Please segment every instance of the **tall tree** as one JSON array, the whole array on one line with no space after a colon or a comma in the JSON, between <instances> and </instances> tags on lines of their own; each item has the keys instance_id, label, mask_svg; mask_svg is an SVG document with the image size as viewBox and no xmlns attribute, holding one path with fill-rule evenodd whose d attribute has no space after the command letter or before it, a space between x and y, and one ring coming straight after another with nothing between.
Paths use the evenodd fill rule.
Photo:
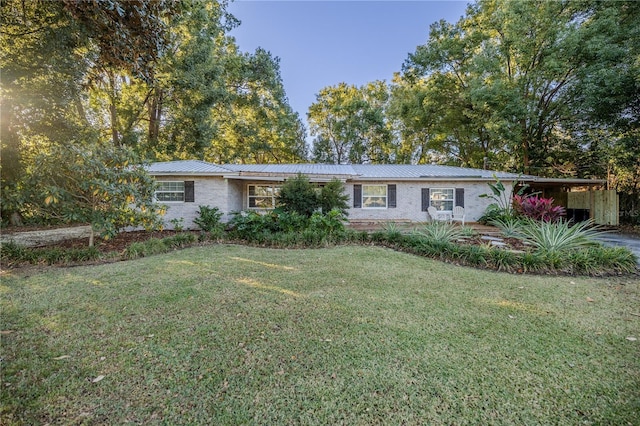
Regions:
<instances>
[{"instance_id":1,"label":"tall tree","mask_svg":"<svg viewBox=\"0 0 640 426\"><path fill-rule=\"evenodd\" d=\"M289 105L280 73L279 59L259 47L253 54L237 54L233 59L232 66L227 67L226 82L230 95L227 102L219 105L212 110L212 119L219 131L205 150L205 158L211 161L221 163L277 163L306 161L308 156L305 138L305 129L297 113L293 111Z\"/></svg>"},{"instance_id":2,"label":"tall tree","mask_svg":"<svg viewBox=\"0 0 640 426\"><path fill-rule=\"evenodd\" d=\"M451 88L445 108L460 119L442 123L444 134L453 135L462 128L469 139L457 138L458 152L451 151L451 155L460 155L466 146L480 151L483 157L494 157L504 150L517 160L509 165L516 170L546 174L554 173L554 167L560 166L548 153L559 147L564 124L571 118L571 105L577 104L572 88L577 84L580 70L589 64L580 52L586 42L594 42L586 28L593 18L593 11L585 3L565 1L536 3L495 0L481 0L468 8L467 15L454 25L442 22L433 25L428 43L419 47L404 64L405 77L409 79L426 79L436 89Z\"/></svg>"},{"instance_id":3,"label":"tall tree","mask_svg":"<svg viewBox=\"0 0 640 426\"><path fill-rule=\"evenodd\" d=\"M142 76L147 76L159 51L163 49L166 32L157 25L165 16L179 9L180 3L144 2L115 1L105 2L64 2L7 0L0 3L0 19L2 26L0 33L0 88L3 100L0 134L2 153L2 183L3 199L19 200L25 174L30 172L36 154L46 152L52 146L69 143L79 135L92 132L95 122L86 113L87 89L92 69L99 67L122 68ZM15 203L4 202L2 206L3 218L16 208Z\"/></svg>"},{"instance_id":4,"label":"tall tree","mask_svg":"<svg viewBox=\"0 0 640 426\"><path fill-rule=\"evenodd\" d=\"M388 99L388 91L385 83L378 81L359 87L343 83L322 89L316 96L316 102L310 106L308 114L311 135L315 136L313 156L316 161L340 164L353 163L380 163L389 162L393 152L391 131L387 123L385 111Z\"/></svg>"}]
</instances>

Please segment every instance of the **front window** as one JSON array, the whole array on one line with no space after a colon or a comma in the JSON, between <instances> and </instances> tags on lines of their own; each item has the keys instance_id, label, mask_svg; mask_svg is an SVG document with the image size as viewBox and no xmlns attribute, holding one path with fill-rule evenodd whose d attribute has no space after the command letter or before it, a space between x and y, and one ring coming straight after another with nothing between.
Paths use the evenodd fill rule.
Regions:
<instances>
[{"instance_id":1,"label":"front window","mask_svg":"<svg viewBox=\"0 0 640 426\"><path fill-rule=\"evenodd\" d=\"M450 188L435 188L430 190L430 205L434 207L439 211L452 211L454 203L454 189Z\"/></svg>"},{"instance_id":2,"label":"front window","mask_svg":"<svg viewBox=\"0 0 640 426\"><path fill-rule=\"evenodd\" d=\"M279 193L279 186L271 185L248 185L248 207L252 209L274 209L276 206L277 197Z\"/></svg>"},{"instance_id":3,"label":"front window","mask_svg":"<svg viewBox=\"0 0 640 426\"><path fill-rule=\"evenodd\" d=\"M363 185L362 190L362 208L387 208L387 185Z\"/></svg>"},{"instance_id":4,"label":"front window","mask_svg":"<svg viewBox=\"0 0 640 426\"><path fill-rule=\"evenodd\" d=\"M184 202L185 186L184 181L168 181L166 182L158 182L157 188L155 192L155 199L160 202Z\"/></svg>"}]
</instances>

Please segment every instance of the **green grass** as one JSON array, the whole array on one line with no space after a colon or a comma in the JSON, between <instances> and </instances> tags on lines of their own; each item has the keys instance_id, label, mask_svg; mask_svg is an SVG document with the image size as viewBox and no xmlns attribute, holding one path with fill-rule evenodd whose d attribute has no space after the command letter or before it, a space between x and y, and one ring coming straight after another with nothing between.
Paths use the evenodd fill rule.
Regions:
<instances>
[{"instance_id":1,"label":"green grass","mask_svg":"<svg viewBox=\"0 0 640 426\"><path fill-rule=\"evenodd\" d=\"M640 342L625 339L640 336L640 283L636 278L604 279L511 275L454 266L386 249L356 246L307 250L280 250L221 245L188 249L147 258L97 266L38 270L3 275L0 290L2 343L1 424L223 424L637 424L640 407Z\"/></svg>"}]
</instances>

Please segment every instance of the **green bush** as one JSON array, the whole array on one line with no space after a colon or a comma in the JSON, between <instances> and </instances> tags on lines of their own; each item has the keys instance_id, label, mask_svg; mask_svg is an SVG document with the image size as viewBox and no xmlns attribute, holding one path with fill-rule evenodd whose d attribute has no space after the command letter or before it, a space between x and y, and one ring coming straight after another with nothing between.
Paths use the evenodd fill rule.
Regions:
<instances>
[{"instance_id":1,"label":"green bush","mask_svg":"<svg viewBox=\"0 0 640 426\"><path fill-rule=\"evenodd\" d=\"M132 259L165 253L177 248L185 247L196 241L196 236L191 233L183 233L161 239L157 238L152 238L142 242L135 242L129 245L125 250L123 254L123 258L128 259Z\"/></svg>"},{"instance_id":2,"label":"green bush","mask_svg":"<svg viewBox=\"0 0 640 426\"><path fill-rule=\"evenodd\" d=\"M507 211L498 207L496 204L490 204L487 208L482 216L478 219L478 223L486 225L491 225L493 221L500 220L508 220L514 218L513 212L510 210Z\"/></svg>"},{"instance_id":3,"label":"green bush","mask_svg":"<svg viewBox=\"0 0 640 426\"><path fill-rule=\"evenodd\" d=\"M316 188L312 185L307 177L299 173L295 178L288 179L280 189L277 199L279 207L287 212L296 212L302 216L309 217L319 208L319 203Z\"/></svg>"},{"instance_id":4,"label":"green bush","mask_svg":"<svg viewBox=\"0 0 640 426\"><path fill-rule=\"evenodd\" d=\"M14 242L14 241L10 241L5 243L0 244L0 260L1 258L4 264L7 261L19 261L24 259L27 249L21 245Z\"/></svg>"},{"instance_id":5,"label":"green bush","mask_svg":"<svg viewBox=\"0 0 640 426\"><path fill-rule=\"evenodd\" d=\"M269 224L270 230L274 232L285 232L283 233L300 232L309 226L309 219L305 216L296 211L286 211L279 209L276 209L271 217L273 223Z\"/></svg>"},{"instance_id":6,"label":"green bush","mask_svg":"<svg viewBox=\"0 0 640 426\"><path fill-rule=\"evenodd\" d=\"M337 209L334 209L325 214L316 211L311 217L309 221L309 229L322 233L330 237L339 237L344 234L345 226L345 218L341 211Z\"/></svg>"},{"instance_id":7,"label":"green bush","mask_svg":"<svg viewBox=\"0 0 640 426\"><path fill-rule=\"evenodd\" d=\"M302 239L304 243L308 246L315 247L325 245L328 243L327 233L320 229L309 227L302 232Z\"/></svg>"},{"instance_id":8,"label":"green bush","mask_svg":"<svg viewBox=\"0 0 640 426\"><path fill-rule=\"evenodd\" d=\"M489 249L490 261L493 266L499 271L511 272L517 267L520 262L520 260L516 254L510 251L497 248L492 248L494 249Z\"/></svg>"},{"instance_id":9,"label":"green bush","mask_svg":"<svg viewBox=\"0 0 640 426\"><path fill-rule=\"evenodd\" d=\"M199 205L198 217L194 219L194 223L202 230L206 232L215 233L220 233L224 229L224 225L220 222L223 215L223 213L219 211L219 207L212 207L203 205Z\"/></svg>"},{"instance_id":10,"label":"green bush","mask_svg":"<svg viewBox=\"0 0 640 426\"><path fill-rule=\"evenodd\" d=\"M333 179L322 187L318 196L318 200L321 210L324 214L328 214L331 210L338 209L345 217L349 208L348 200L349 202L349 197L345 192L345 188L343 182L337 179Z\"/></svg>"},{"instance_id":11,"label":"green bush","mask_svg":"<svg viewBox=\"0 0 640 426\"><path fill-rule=\"evenodd\" d=\"M190 245L196 241L196 236L191 233L181 233L170 237L163 238L162 241L168 248L181 248Z\"/></svg>"},{"instance_id":12,"label":"green bush","mask_svg":"<svg viewBox=\"0 0 640 426\"><path fill-rule=\"evenodd\" d=\"M184 218L174 218L169 221L173 226L173 230L180 232L184 229Z\"/></svg>"},{"instance_id":13,"label":"green bush","mask_svg":"<svg viewBox=\"0 0 640 426\"><path fill-rule=\"evenodd\" d=\"M231 228L231 234L236 238L248 240L250 241L255 235L264 231L266 227L270 228L271 217L266 217L254 211L241 211L239 212L233 212L231 220L229 221L229 225Z\"/></svg>"},{"instance_id":14,"label":"green bush","mask_svg":"<svg viewBox=\"0 0 640 426\"><path fill-rule=\"evenodd\" d=\"M566 264L571 266L571 272L590 275L598 275L610 273L630 273L636 271L637 265L637 258L630 250L624 247L601 247L593 247L568 253L568 258Z\"/></svg>"}]
</instances>

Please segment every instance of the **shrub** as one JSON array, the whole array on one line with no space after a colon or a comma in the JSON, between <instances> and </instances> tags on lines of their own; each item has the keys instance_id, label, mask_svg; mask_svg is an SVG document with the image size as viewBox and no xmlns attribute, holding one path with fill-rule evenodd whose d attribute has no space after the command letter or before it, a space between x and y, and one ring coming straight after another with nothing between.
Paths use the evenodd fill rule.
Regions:
<instances>
[{"instance_id":1,"label":"shrub","mask_svg":"<svg viewBox=\"0 0 640 426\"><path fill-rule=\"evenodd\" d=\"M13 242L2 243L1 250L1 256L3 263L24 263L37 264L43 262L49 265L96 260L103 256L95 246L81 248L67 249L56 247L34 248L29 248L21 246Z\"/></svg>"},{"instance_id":2,"label":"shrub","mask_svg":"<svg viewBox=\"0 0 640 426\"><path fill-rule=\"evenodd\" d=\"M175 218L170 220L170 224L171 222L173 226L173 230L180 232L184 229L184 219L182 218Z\"/></svg>"},{"instance_id":3,"label":"shrub","mask_svg":"<svg viewBox=\"0 0 640 426\"><path fill-rule=\"evenodd\" d=\"M219 207L213 207L202 205L199 206L198 217L193 222L202 230L206 232L216 233L220 233L223 229L223 225L220 220L223 215L223 213L219 211Z\"/></svg>"},{"instance_id":4,"label":"shrub","mask_svg":"<svg viewBox=\"0 0 640 426\"><path fill-rule=\"evenodd\" d=\"M344 216L347 216L347 212L349 208L349 197L345 192L344 184L339 180L334 178L323 187L322 187L318 196L318 200L321 210L325 215L334 209L338 209Z\"/></svg>"},{"instance_id":5,"label":"shrub","mask_svg":"<svg viewBox=\"0 0 640 426\"><path fill-rule=\"evenodd\" d=\"M512 201L514 193L513 188L509 191L497 176L494 175L495 183L489 183L488 185L491 191L490 193L480 195L479 198L488 198L494 201L487 210L490 208L498 212L498 214L511 216L513 213L513 208ZM517 195L522 195L528 186L528 183L520 186L516 194Z\"/></svg>"},{"instance_id":6,"label":"shrub","mask_svg":"<svg viewBox=\"0 0 640 426\"><path fill-rule=\"evenodd\" d=\"M142 242L135 242L129 245L125 250L123 254L123 259L133 259L152 255L165 253L173 249L185 247L196 241L196 236L191 233L181 233L170 237L162 238L164 239L152 238Z\"/></svg>"},{"instance_id":7,"label":"shrub","mask_svg":"<svg viewBox=\"0 0 640 426\"><path fill-rule=\"evenodd\" d=\"M281 188L277 198L279 206L285 211L290 212L296 212L306 217L310 217L319 207L319 203L316 188L311 184L306 176L299 174L294 178L288 179Z\"/></svg>"},{"instance_id":8,"label":"shrub","mask_svg":"<svg viewBox=\"0 0 640 426\"><path fill-rule=\"evenodd\" d=\"M333 209L326 214L316 212L311 216L308 229L322 233L329 237L339 237L344 234L345 226L344 224L345 218L341 211L337 209Z\"/></svg>"},{"instance_id":9,"label":"shrub","mask_svg":"<svg viewBox=\"0 0 640 426\"><path fill-rule=\"evenodd\" d=\"M352 229L345 228L344 237L344 241L356 243L368 243L371 239L369 233L366 231L360 231Z\"/></svg>"},{"instance_id":10,"label":"shrub","mask_svg":"<svg viewBox=\"0 0 640 426\"><path fill-rule=\"evenodd\" d=\"M303 242L309 246L318 246L326 244L327 240L327 234L320 229L316 229L312 227L309 227L302 232L302 238Z\"/></svg>"},{"instance_id":11,"label":"shrub","mask_svg":"<svg viewBox=\"0 0 640 426\"><path fill-rule=\"evenodd\" d=\"M626 273L630 273L637 270L637 258L627 247L605 247L599 246L568 253L567 264L571 265L572 272L593 275L600 275L608 273L615 273L619 272Z\"/></svg>"},{"instance_id":12,"label":"shrub","mask_svg":"<svg viewBox=\"0 0 640 426\"><path fill-rule=\"evenodd\" d=\"M474 237L478 235L478 233L476 230L469 226L464 226L460 228L460 231L463 237L470 238Z\"/></svg>"},{"instance_id":13,"label":"shrub","mask_svg":"<svg viewBox=\"0 0 640 426\"><path fill-rule=\"evenodd\" d=\"M482 216L478 220L479 223L486 225L491 225L493 221L500 220L507 220L515 216L511 212L507 212L503 209L499 208L497 204L490 204L487 208Z\"/></svg>"},{"instance_id":14,"label":"shrub","mask_svg":"<svg viewBox=\"0 0 640 426\"><path fill-rule=\"evenodd\" d=\"M285 211L281 209L276 209L271 217L273 223L268 225L269 229L278 232L288 233L301 231L307 227L309 222L308 218L296 211Z\"/></svg>"},{"instance_id":15,"label":"shrub","mask_svg":"<svg viewBox=\"0 0 640 426\"><path fill-rule=\"evenodd\" d=\"M551 222L555 222L561 219L566 214L566 210L562 207L553 205L554 198L545 198L535 195L529 196L519 195L517 194L513 196L513 207L516 214L539 221Z\"/></svg>"},{"instance_id":16,"label":"shrub","mask_svg":"<svg viewBox=\"0 0 640 426\"><path fill-rule=\"evenodd\" d=\"M520 263L519 265L523 272L537 272L545 268L545 260L541 254L537 252L526 252L520 255Z\"/></svg>"},{"instance_id":17,"label":"shrub","mask_svg":"<svg viewBox=\"0 0 640 426\"><path fill-rule=\"evenodd\" d=\"M189 233L181 233L173 236L162 239L163 243L169 248L178 248L187 246L195 242L196 238L195 234Z\"/></svg>"},{"instance_id":18,"label":"shrub","mask_svg":"<svg viewBox=\"0 0 640 426\"><path fill-rule=\"evenodd\" d=\"M461 247L460 254L460 259L464 260L468 264L474 266L485 266L488 264L488 260L491 256L490 253L491 249L484 246L470 245L466 245Z\"/></svg>"},{"instance_id":19,"label":"shrub","mask_svg":"<svg viewBox=\"0 0 640 426\"><path fill-rule=\"evenodd\" d=\"M519 264L519 260L516 254L512 252L507 250L493 248L495 249L489 249L489 253L492 264L496 267L498 271L505 271L510 272Z\"/></svg>"},{"instance_id":20,"label":"shrub","mask_svg":"<svg viewBox=\"0 0 640 426\"><path fill-rule=\"evenodd\" d=\"M29 250L22 246L18 244L13 241L8 241L8 242L0 244L0 257L3 261L8 260L19 261L24 260L25 254Z\"/></svg>"},{"instance_id":21,"label":"shrub","mask_svg":"<svg viewBox=\"0 0 640 426\"><path fill-rule=\"evenodd\" d=\"M271 221L270 217L265 218L255 211L243 211L239 212L233 212L232 217L229 223L232 231L232 235L241 239L251 240L256 235L263 232L265 229L265 224Z\"/></svg>"}]
</instances>

